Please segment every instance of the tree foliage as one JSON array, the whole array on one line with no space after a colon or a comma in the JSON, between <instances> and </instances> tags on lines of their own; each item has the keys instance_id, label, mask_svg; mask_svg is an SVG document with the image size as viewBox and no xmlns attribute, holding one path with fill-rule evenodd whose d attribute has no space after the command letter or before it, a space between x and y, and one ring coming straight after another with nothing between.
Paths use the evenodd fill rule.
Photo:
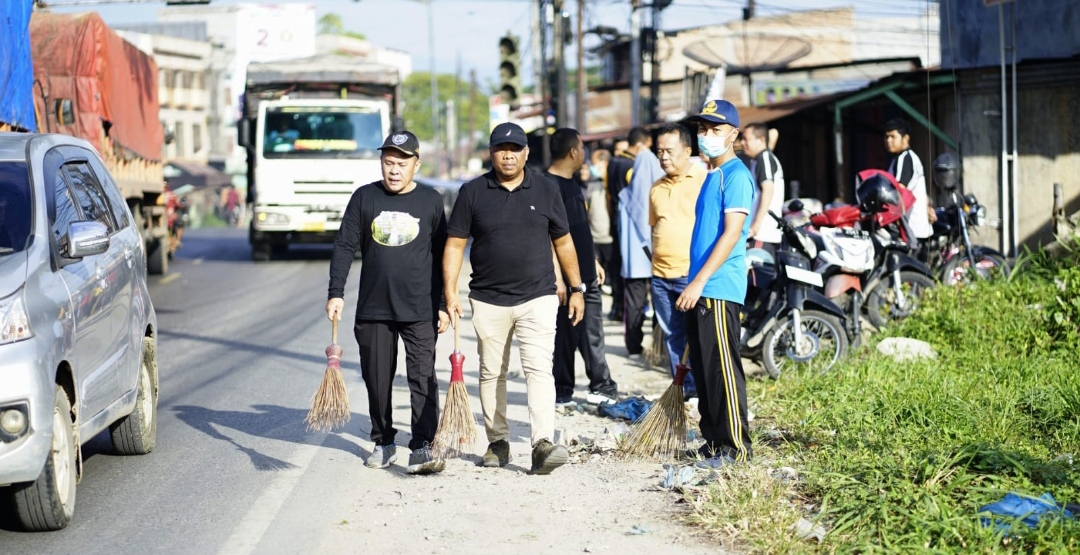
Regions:
<instances>
[{"instance_id":1,"label":"tree foliage","mask_svg":"<svg viewBox=\"0 0 1080 555\"><path fill-rule=\"evenodd\" d=\"M340 35L362 40L367 40L364 34L346 29L343 18L339 15L335 13L327 13L318 19L318 34L323 35Z\"/></svg>"},{"instance_id":2,"label":"tree foliage","mask_svg":"<svg viewBox=\"0 0 1080 555\"><path fill-rule=\"evenodd\" d=\"M431 75L427 72L416 72L409 75L405 80L402 88L403 112L406 128L412 132L421 140L432 140L431 103ZM464 136L468 131L470 107L470 83L466 80L459 80L452 74L440 74L436 76L440 109L440 131L445 141L446 120L441 107L457 93L455 103L457 127L459 136ZM489 125L488 100L488 93L478 86L475 101L474 113L475 117L475 130L486 134Z\"/></svg>"}]
</instances>

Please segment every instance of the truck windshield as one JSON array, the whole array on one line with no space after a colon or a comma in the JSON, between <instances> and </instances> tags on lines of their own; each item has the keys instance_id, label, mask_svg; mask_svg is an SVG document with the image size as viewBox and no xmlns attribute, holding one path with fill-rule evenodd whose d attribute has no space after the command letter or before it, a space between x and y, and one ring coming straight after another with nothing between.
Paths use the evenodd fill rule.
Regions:
<instances>
[{"instance_id":1,"label":"truck windshield","mask_svg":"<svg viewBox=\"0 0 1080 555\"><path fill-rule=\"evenodd\" d=\"M348 107L336 106L291 106L267 108L262 155L266 158L376 158L383 139L382 113L375 107L352 106Z\"/></svg>"},{"instance_id":2,"label":"truck windshield","mask_svg":"<svg viewBox=\"0 0 1080 555\"><path fill-rule=\"evenodd\" d=\"M30 185L27 163L22 162L0 161L0 256L22 251L26 248L32 220Z\"/></svg>"}]
</instances>

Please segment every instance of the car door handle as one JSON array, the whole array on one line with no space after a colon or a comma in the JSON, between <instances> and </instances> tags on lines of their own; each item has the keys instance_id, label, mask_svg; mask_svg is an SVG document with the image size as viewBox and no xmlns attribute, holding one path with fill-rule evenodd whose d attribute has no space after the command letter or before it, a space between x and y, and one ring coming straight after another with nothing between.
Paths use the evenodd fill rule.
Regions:
<instances>
[{"instance_id":1,"label":"car door handle","mask_svg":"<svg viewBox=\"0 0 1080 555\"><path fill-rule=\"evenodd\" d=\"M124 257L127 262L127 265L130 269L133 265L133 259L134 255L133 251L129 249L124 251Z\"/></svg>"}]
</instances>

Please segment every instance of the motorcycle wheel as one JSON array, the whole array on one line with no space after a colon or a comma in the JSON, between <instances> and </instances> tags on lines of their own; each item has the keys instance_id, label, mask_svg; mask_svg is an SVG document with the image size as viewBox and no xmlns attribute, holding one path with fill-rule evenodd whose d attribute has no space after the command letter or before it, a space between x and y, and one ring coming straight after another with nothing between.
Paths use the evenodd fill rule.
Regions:
<instances>
[{"instance_id":1,"label":"motorcycle wheel","mask_svg":"<svg viewBox=\"0 0 1080 555\"><path fill-rule=\"evenodd\" d=\"M955 256L944 265L941 272L941 282L946 285L963 285L971 282L973 278L982 279L992 279L996 277L1007 277L1009 273L1009 267L1006 259L1002 256L987 253L979 254L976 258L974 272L970 272L970 263L965 254L961 253Z\"/></svg>"},{"instance_id":2,"label":"motorcycle wheel","mask_svg":"<svg viewBox=\"0 0 1080 555\"><path fill-rule=\"evenodd\" d=\"M914 272L901 272L900 277L903 290L908 299L908 306L903 310L896 306L896 296L893 289L891 276L887 276L881 280L868 296L866 305L868 318L875 327L880 329L891 322L901 320L911 315L917 309L919 300L923 292L934 287L935 283L932 279L920 273Z\"/></svg>"},{"instance_id":3,"label":"motorcycle wheel","mask_svg":"<svg viewBox=\"0 0 1080 555\"><path fill-rule=\"evenodd\" d=\"M848 346L847 334L839 320L828 314L813 310L804 310L800 313L803 330L803 350L797 350L794 345L793 320L790 315L776 327L768 332L762 341L762 351L763 365L771 378L776 379L783 373L798 370L815 370L820 373L827 371L847 354Z\"/></svg>"}]
</instances>

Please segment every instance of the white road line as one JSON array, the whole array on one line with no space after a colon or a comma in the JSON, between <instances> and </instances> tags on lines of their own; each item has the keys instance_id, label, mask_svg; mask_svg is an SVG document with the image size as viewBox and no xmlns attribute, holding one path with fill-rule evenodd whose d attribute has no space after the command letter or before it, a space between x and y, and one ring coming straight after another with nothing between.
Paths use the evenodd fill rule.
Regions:
<instances>
[{"instance_id":1,"label":"white road line","mask_svg":"<svg viewBox=\"0 0 1080 555\"><path fill-rule=\"evenodd\" d=\"M292 461L297 467L279 472L276 479L264 490L241 521L237 524L229 538L217 552L221 555L247 555L253 552L280 511L283 504L288 499L298 482L305 473L321 447L321 442L317 445L304 445Z\"/></svg>"},{"instance_id":2,"label":"white road line","mask_svg":"<svg viewBox=\"0 0 1080 555\"><path fill-rule=\"evenodd\" d=\"M159 281L159 285L165 285L174 281L181 276L181 272L178 272L167 275Z\"/></svg>"}]
</instances>

